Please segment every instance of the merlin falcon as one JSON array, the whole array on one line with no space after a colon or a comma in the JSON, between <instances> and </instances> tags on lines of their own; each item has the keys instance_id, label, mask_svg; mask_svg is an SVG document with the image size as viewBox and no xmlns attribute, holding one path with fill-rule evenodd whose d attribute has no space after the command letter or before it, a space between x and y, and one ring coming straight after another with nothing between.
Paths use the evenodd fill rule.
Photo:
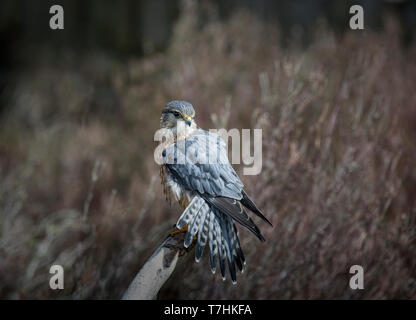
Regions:
<instances>
[{"instance_id":1,"label":"merlin falcon","mask_svg":"<svg viewBox=\"0 0 416 320\"><path fill-rule=\"evenodd\" d=\"M228 267L232 282L236 284L236 267L242 272L246 261L237 235L236 221L250 231L261 241L265 240L259 229L247 213L247 208L270 225L272 225L257 207L244 190L244 186L228 160L225 142L216 134L199 128L195 122L195 112L193 106L189 102L176 100L167 103L162 111L160 126L171 139L167 138L165 144L162 148L161 157L162 163L160 171L163 186L167 199L175 199L184 210L176 224L177 230L171 234L186 232L184 245L187 249L194 241L196 242L195 259L198 263L208 242L210 263L212 272L216 273L218 261L223 281L226 277L226 262Z\"/></svg>"}]
</instances>

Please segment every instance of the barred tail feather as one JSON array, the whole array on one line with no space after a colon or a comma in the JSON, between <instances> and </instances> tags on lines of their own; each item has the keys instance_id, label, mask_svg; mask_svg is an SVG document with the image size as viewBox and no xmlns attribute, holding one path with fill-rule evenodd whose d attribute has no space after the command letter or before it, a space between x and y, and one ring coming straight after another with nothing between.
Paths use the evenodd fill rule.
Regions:
<instances>
[{"instance_id":1,"label":"barred tail feather","mask_svg":"<svg viewBox=\"0 0 416 320\"><path fill-rule=\"evenodd\" d=\"M189 247L192 242L194 237L197 233L198 232L202 217L202 214L199 214L203 206L201 206L198 211L196 211L193 217L189 223L188 230L185 236L184 245L187 249Z\"/></svg>"},{"instance_id":2,"label":"barred tail feather","mask_svg":"<svg viewBox=\"0 0 416 320\"><path fill-rule=\"evenodd\" d=\"M200 209L205 203L203 199L198 196L194 196L194 197L182 214L178 220L177 223L177 228L180 229L184 228L187 224L189 224L192 219L196 217Z\"/></svg>"},{"instance_id":3,"label":"barred tail feather","mask_svg":"<svg viewBox=\"0 0 416 320\"><path fill-rule=\"evenodd\" d=\"M241 273L243 270L243 264L245 263L243 254L240 246L236 227L232 220L230 219L229 218L227 228L228 226L228 232L229 234L232 251L232 255L234 258L235 263L240 271Z\"/></svg>"},{"instance_id":4,"label":"barred tail feather","mask_svg":"<svg viewBox=\"0 0 416 320\"><path fill-rule=\"evenodd\" d=\"M226 217L225 216L221 214L221 221L222 243L226 256L228 264L230 274L232 282L235 283L236 281L236 277L234 261L232 254L227 226L228 222Z\"/></svg>"},{"instance_id":5,"label":"barred tail feather","mask_svg":"<svg viewBox=\"0 0 416 320\"><path fill-rule=\"evenodd\" d=\"M235 224L233 224L234 232L236 236L237 244L236 246L237 250L237 255L239 259L240 263L241 261L242 267L240 269L241 272L243 272L243 266L246 264L244 255L239 241L237 229Z\"/></svg>"},{"instance_id":6,"label":"barred tail feather","mask_svg":"<svg viewBox=\"0 0 416 320\"><path fill-rule=\"evenodd\" d=\"M198 233L197 245L196 247L195 258L196 262L199 262L202 256L206 243L208 236L208 232L210 211L209 207L205 202L204 204L201 208L201 214L202 216L200 226Z\"/></svg>"},{"instance_id":7,"label":"barred tail feather","mask_svg":"<svg viewBox=\"0 0 416 320\"><path fill-rule=\"evenodd\" d=\"M218 252L220 267L221 275L223 280L227 279L226 278L225 268L226 262L225 260L226 256L225 242L218 219L220 217L216 217L215 222L215 226L217 238L216 239L217 244L218 248Z\"/></svg>"},{"instance_id":8,"label":"barred tail feather","mask_svg":"<svg viewBox=\"0 0 416 320\"><path fill-rule=\"evenodd\" d=\"M216 266L218 250L217 239L217 235L215 226L216 218L215 214L212 212L210 212L209 219L209 239L210 259L211 269L214 274L215 274L216 270Z\"/></svg>"},{"instance_id":9,"label":"barred tail feather","mask_svg":"<svg viewBox=\"0 0 416 320\"><path fill-rule=\"evenodd\" d=\"M199 262L203 254L204 249L208 240L210 264L212 272L215 273L217 268L217 261L219 261L220 271L224 281L226 278L226 271L227 263L232 282L236 284L236 269L242 272L245 260L238 237L236 227L232 218L209 205L205 200L198 196L195 196L178 220L177 227L182 228L188 224L188 230L185 236L184 245L187 249L190 245L197 234L195 256L195 260Z\"/></svg>"}]
</instances>

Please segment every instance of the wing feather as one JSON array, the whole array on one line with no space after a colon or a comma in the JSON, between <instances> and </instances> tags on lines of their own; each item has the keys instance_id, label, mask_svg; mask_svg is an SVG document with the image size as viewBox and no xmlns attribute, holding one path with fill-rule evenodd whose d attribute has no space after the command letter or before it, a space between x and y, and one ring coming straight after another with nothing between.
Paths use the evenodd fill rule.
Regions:
<instances>
[{"instance_id":1,"label":"wing feather","mask_svg":"<svg viewBox=\"0 0 416 320\"><path fill-rule=\"evenodd\" d=\"M263 214L257 207L244 190L242 190L242 193L243 197L241 201L240 202L247 208L253 212L263 220L271 226L273 226L271 223Z\"/></svg>"},{"instance_id":2,"label":"wing feather","mask_svg":"<svg viewBox=\"0 0 416 320\"><path fill-rule=\"evenodd\" d=\"M175 143L166 148L163 154L163 160L166 166L175 179L183 185L186 189L196 191L196 190L201 194L205 193L214 196L224 196L238 199L242 198L241 190L244 186L232 167L228 160L224 141L217 134L202 130L195 130L197 131L186 138L186 143ZM218 157L211 159L210 154L218 148Z\"/></svg>"},{"instance_id":3,"label":"wing feather","mask_svg":"<svg viewBox=\"0 0 416 320\"><path fill-rule=\"evenodd\" d=\"M232 199L224 197L213 197L205 195L201 195L208 203L217 208L222 212L226 214L245 227L255 235L262 241L266 241L265 240L259 229L245 211L240 202L235 199Z\"/></svg>"}]
</instances>

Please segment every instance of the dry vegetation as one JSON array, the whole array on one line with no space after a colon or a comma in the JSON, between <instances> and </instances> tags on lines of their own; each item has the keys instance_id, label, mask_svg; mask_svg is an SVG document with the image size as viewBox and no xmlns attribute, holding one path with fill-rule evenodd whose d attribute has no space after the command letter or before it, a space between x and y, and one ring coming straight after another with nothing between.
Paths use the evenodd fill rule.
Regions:
<instances>
[{"instance_id":1,"label":"dry vegetation","mask_svg":"<svg viewBox=\"0 0 416 320\"><path fill-rule=\"evenodd\" d=\"M180 214L179 206L165 203L153 154L153 135L158 126L160 110L167 101L178 98L192 102L197 109L197 120L202 127L213 128L212 114L221 119L225 104L230 103L232 115L227 124L228 128L263 128L263 170L259 176L242 176L248 191L275 225L273 229L259 222L267 241L264 245L240 228L240 235L248 266L235 287L211 274L206 257L197 265L191 260L176 271L160 294L160 298L204 299L359 298L416 298L416 247L415 210L416 174L415 170L416 70L415 48L401 49L398 40L399 30L391 20L382 33L356 32L337 37L321 26L311 46L301 50L295 43L287 48L279 47L278 31L241 12L222 24L214 18L201 29L191 8L187 8L177 24L168 51L140 59L132 58L123 61L101 54L91 54L80 57L65 53L56 59L46 53L34 55L35 64L16 75L16 86L9 87L10 103L0 121L0 298L66 298L83 299L120 298L138 269L171 229ZM65 290L56 292L49 289L49 267L57 262L65 268ZM359 264L365 268L365 290L353 291L348 288L349 266Z\"/></svg>"}]
</instances>

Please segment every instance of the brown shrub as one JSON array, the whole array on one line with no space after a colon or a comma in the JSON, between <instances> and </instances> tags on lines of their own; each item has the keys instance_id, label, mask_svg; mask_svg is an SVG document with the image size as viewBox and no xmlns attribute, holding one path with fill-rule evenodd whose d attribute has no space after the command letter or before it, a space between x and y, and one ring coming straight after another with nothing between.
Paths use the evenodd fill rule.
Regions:
<instances>
[{"instance_id":1,"label":"brown shrub","mask_svg":"<svg viewBox=\"0 0 416 320\"><path fill-rule=\"evenodd\" d=\"M160 110L167 101L178 98L192 101L197 111L197 121L204 128L213 127L212 116L220 118L227 103L232 107L228 128L263 128L263 170L259 176L241 176L248 191L274 224L274 228L260 225L268 242L262 244L244 230L239 233L248 263L236 287L211 274L206 257L200 264L189 262L177 270L160 294L160 298L206 299L355 298L415 298L416 245L414 193L416 189L415 158L416 76L415 49L402 51L396 40L399 31L392 20L382 34L352 32L338 39L321 26L313 44L303 51L295 46L281 48L278 43L278 32L272 27L264 25L246 13L237 14L225 23L213 20L200 29L191 7L186 9L176 27L169 51L143 58L124 61L100 54L56 60L39 54L33 69L21 71L0 130L0 240L0 296L4 298L119 298L139 268L171 228L180 214L180 207L165 202L159 182L158 169L153 160L153 135L158 126ZM59 292L49 290L49 267L56 262L65 267L65 291ZM365 291L349 290L349 266L361 264L365 271Z\"/></svg>"}]
</instances>

